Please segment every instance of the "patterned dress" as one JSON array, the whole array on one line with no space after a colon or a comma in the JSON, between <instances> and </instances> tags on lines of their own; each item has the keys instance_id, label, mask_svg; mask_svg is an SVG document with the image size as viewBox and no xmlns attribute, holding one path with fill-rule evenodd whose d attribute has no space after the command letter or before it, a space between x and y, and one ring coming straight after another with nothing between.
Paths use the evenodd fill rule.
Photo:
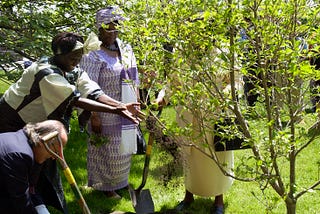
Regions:
<instances>
[{"instance_id":1,"label":"patterned dress","mask_svg":"<svg viewBox=\"0 0 320 214\"><path fill-rule=\"evenodd\" d=\"M124 144L128 147L136 145L136 126L131 122L116 114L104 113L98 113L101 123L101 133L105 138L106 142L102 145L95 145L88 143L87 165L88 175L88 186L92 187L97 190L104 191L112 191L123 188L128 185L128 179L131 163L131 157L135 150L131 150L123 152L121 148ZM117 41L122 56L118 57L111 56L103 49L89 53L89 55L84 56L80 64L83 69L86 70L90 78L98 83L103 91L112 98L125 103L128 102L136 101L136 95L135 91L129 99L124 100L125 94L124 87L131 86L133 92L135 87L137 87L139 83L135 57L130 45L126 45L118 39ZM89 122L89 132L91 135L91 125Z\"/></svg>"}]
</instances>

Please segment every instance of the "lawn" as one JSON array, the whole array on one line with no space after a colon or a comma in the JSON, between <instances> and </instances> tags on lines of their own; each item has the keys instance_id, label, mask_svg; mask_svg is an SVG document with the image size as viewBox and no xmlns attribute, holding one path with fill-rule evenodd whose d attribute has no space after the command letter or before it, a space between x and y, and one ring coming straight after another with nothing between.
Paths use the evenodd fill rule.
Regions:
<instances>
[{"instance_id":1,"label":"lawn","mask_svg":"<svg viewBox=\"0 0 320 214\"><path fill-rule=\"evenodd\" d=\"M183 176L181 164L175 163L173 158L169 153L165 151L161 145L155 144L153 148L148 179L145 188L150 190L155 206L155 211L162 213L176 213L172 211L179 201L183 199L184 193ZM286 213L285 206L283 202L271 191L266 190L264 196L259 189L259 183L234 181L234 183L230 190L224 196L226 208L225 213L240 214ZM86 183L86 134L79 134L76 123L74 123L69 142L65 152L66 157L71 169L75 176L79 186L84 186ZM100 192L82 189L82 192L92 213L110 213L115 211L134 212L130 197L127 190L123 190L119 193L124 197L120 200L107 199ZM298 160L297 176L297 180L299 184L307 183L311 180L317 180L319 177L319 158L320 148L318 144L313 144L303 152ZM320 202L319 191L311 192L299 199L297 207L297 214L303 214L319 213L320 207ZM130 179L130 182L136 189L141 182L144 159L144 155L137 155L133 157ZM204 198L196 196L195 202L186 213L199 214L204 214L208 213L212 205L212 198ZM69 209L74 213L80 213L79 207L75 201L71 190L68 186L66 182L64 183ZM248 150L239 150L234 152L235 158L235 165L240 164L240 159L244 156L246 156L252 151ZM161 117L167 120L174 119L174 110L171 108L166 108Z\"/></svg>"},{"instance_id":2,"label":"lawn","mask_svg":"<svg viewBox=\"0 0 320 214\"><path fill-rule=\"evenodd\" d=\"M76 120L72 120L72 130L69 136L69 141L64 153L67 162L86 201L90 209L92 214L104 214L116 211L130 212L134 212L128 190L121 190L122 199L118 200L114 199L108 199L100 192L84 188L87 179L86 174L86 162L87 134L79 132ZM184 193L183 175L181 164L175 163L173 158L169 153L165 151L161 145L155 144L153 148L148 179L144 189L149 189L151 193L155 206L155 211L162 213L174 213L172 210L183 197ZM234 181L234 183L229 191L224 195L225 205L225 214L242 214L286 213L285 206L272 191L265 190L265 195L260 194L259 183ZM297 168L297 183L302 184L319 179L320 145L316 143L310 146L299 156ZM320 202L319 191L310 192L298 200L297 207L297 214L315 214L320 212ZM144 161L144 155L137 155L133 157L130 178L130 182L135 189L140 185L142 177L142 172ZM212 205L212 198L206 198L196 197L195 202L186 213L195 214L204 214L208 213ZM63 174L61 174L68 207L71 214L82 213L72 191ZM241 157L249 155L251 150L240 150L234 152L235 158L235 165L240 164ZM161 116L165 120L170 120L174 119L174 110L170 107L164 110ZM9 86L0 82L0 94ZM50 208L51 213L58 213L58 212ZM145 132L146 139L149 135ZM301 189L301 186L296 187Z\"/></svg>"}]
</instances>

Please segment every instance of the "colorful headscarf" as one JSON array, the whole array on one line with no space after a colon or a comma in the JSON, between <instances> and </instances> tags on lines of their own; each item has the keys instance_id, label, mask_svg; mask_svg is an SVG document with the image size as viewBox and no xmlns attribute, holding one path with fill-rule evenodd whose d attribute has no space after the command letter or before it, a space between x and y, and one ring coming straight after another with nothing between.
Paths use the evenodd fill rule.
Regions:
<instances>
[{"instance_id":1,"label":"colorful headscarf","mask_svg":"<svg viewBox=\"0 0 320 214\"><path fill-rule=\"evenodd\" d=\"M121 21L128 20L123 16L124 12L116 5L112 6L108 6L107 8L101 9L96 13L96 26L98 29L100 28L102 24L106 24L117 21Z\"/></svg>"}]
</instances>

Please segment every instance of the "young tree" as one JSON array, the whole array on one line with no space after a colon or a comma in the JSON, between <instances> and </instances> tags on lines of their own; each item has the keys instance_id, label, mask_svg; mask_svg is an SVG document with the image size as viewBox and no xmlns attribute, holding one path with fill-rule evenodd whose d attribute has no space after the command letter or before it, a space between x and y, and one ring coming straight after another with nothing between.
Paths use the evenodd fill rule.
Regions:
<instances>
[{"instance_id":1,"label":"young tree","mask_svg":"<svg viewBox=\"0 0 320 214\"><path fill-rule=\"evenodd\" d=\"M308 133L307 126L316 121L314 116L306 115L305 110L309 102L306 98L309 94L308 83L311 78L319 78L307 59L307 43L314 43L316 36L309 40L311 34L320 35L316 27L318 23L318 7L310 1L271 1L267 0L259 1L204 1L188 0L190 1L152 2L141 7L134 20L139 28L129 28L127 36L131 36L130 41L136 40L139 51L145 60L145 64L150 70L163 71L170 74L165 81L161 79L159 82L183 83L175 87L174 94L171 98L171 104L184 106L190 112L201 112L199 128L204 136L216 123L218 119L209 116L219 108L219 120L226 118L232 118L233 125L223 127L225 133L218 133L225 137L237 135L242 137L252 148L252 154L240 168L245 170L251 177L241 177L243 172L236 171L236 175L225 173L240 180L257 181L261 184L261 191L270 188L284 201L288 213L295 213L298 199L309 191L314 189L320 184L320 180L313 180L306 184L297 179L302 171L297 171L297 160L303 156L304 149L314 142L316 136ZM253 106L248 106L244 100L238 97L236 77L240 66L240 74L249 78L254 87L249 93L255 94L257 99ZM222 73L229 74L230 94L222 91L215 80ZM174 52L170 54L172 62L168 65L164 63L164 50L162 45L168 43L174 47ZM185 127L179 134L194 139L190 127ZM202 142L204 147L195 145L198 149L203 150L209 146L207 142ZM217 55L212 55L213 48L222 51ZM214 151L208 155L216 162ZM180 138L176 141L180 146L184 144ZM252 157L255 161L253 166L249 164ZM177 129L175 125L173 130L177 135ZM307 117L309 121L303 119ZM134 35L143 35L138 37Z\"/></svg>"},{"instance_id":2,"label":"young tree","mask_svg":"<svg viewBox=\"0 0 320 214\"><path fill-rule=\"evenodd\" d=\"M18 1L5 0L0 3L0 50L5 54L0 54L0 70L6 71L5 64L18 60L12 58L13 54L28 58L33 61L43 55L50 55L50 40L58 31L67 30L77 32L85 36L94 29L94 15L96 10L110 4L117 3L123 8L130 19L120 35L132 44L140 66L147 73L156 73L157 79L151 79L155 89L160 89L168 82L195 82L192 86L183 83L171 98L171 105L183 104L187 110L193 111L197 110L203 113L200 129L205 133L216 125L216 120L208 116L219 107L219 119L232 118L233 125L224 127L224 136L241 136L251 148L252 153L234 170L235 174L228 174L240 180L251 181L259 181L262 190L271 189L285 202L287 213L295 213L298 199L319 185L319 179L303 183L298 178L304 171L297 171L297 160L302 159L303 151L316 140L316 132L308 135L306 126L318 120L315 115L306 115L304 110L308 104L306 99L309 95L308 85L309 79L320 79L319 73L310 66L301 41L306 40L308 44L319 44L320 33L317 27L319 23L319 5L310 0L247 0L243 1L231 0L197 0L147 1L143 0L125 1L39 1L24 0ZM237 90L235 81L238 74L249 77L255 87L249 92L258 96L254 106L248 106L243 98L238 97L244 93ZM228 94L220 90L214 78L227 72L230 85ZM178 130L175 124L171 124L168 133L172 132L176 135L192 136L189 127ZM211 50L220 50L220 54L212 55ZM201 142L204 147L209 147L208 142ZM210 155L217 162L213 151ZM225 170L223 164L220 169ZM177 142L181 145L185 142Z\"/></svg>"}]
</instances>

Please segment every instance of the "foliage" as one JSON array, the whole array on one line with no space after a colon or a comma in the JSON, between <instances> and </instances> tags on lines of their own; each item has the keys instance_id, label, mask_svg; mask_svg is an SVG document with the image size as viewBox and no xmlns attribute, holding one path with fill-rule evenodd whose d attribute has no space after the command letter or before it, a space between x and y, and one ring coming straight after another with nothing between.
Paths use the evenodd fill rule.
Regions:
<instances>
[{"instance_id":1,"label":"foliage","mask_svg":"<svg viewBox=\"0 0 320 214\"><path fill-rule=\"evenodd\" d=\"M64 1L47 1L49 0L37 1L28 0L14 1L9 0L0 2L0 27L1 31L0 36L0 70L4 70L6 75L13 75L11 73L21 69L14 62L22 60L27 60L34 61L44 55L51 56L51 38L61 31L69 31L76 32L82 35L86 36L88 31L92 29L94 25L94 17L96 10L102 8L113 1L80 1L76 0ZM16 81L16 78L11 81Z\"/></svg>"},{"instance_id":2,"label":"foliage","mask_svg":"<svg viewBox=\"0 0 320 214\"><path fill-rule=\"evenodd\" d=\"M175 1L171 4L164 4L160 2L151 2L145 6L145 13L136 13L138 17L131 21L144 26L138 29L134 28L128 28L128 33L133 33L129 40L144 45L139 47L139 51L145 54L143 65L151 71L155 70L159 71L159 83L167 83L172 91L171 103L176 106L180 106L198 116L199 124L196 128L201 130L201 136L207 135L217 122L217 118L233 118L238 124L225 129L225 136L232 134L242 136L252 147L253 154L247 159L255 160L255 166L245 166L246 173L251 173L249 177L240 177L236 175L236 179L243 180L254 180L260 182L262 191L271 187L286 204L288 213L295 213L297 200L303 195L319 185L319 180L300 186L296 179L299 173L296 169L296 160L305 148L314 142L315 136L308 136L307 131L311 124L301 120L305 117L310 95L308 85L309 80L319 78L319 72L315 72L307 60L310 56L306 49L305 39L309 44L316 43L313 39L319 33L316 27L319 22L318 10L316 6L310 6L310 2L304 1L185 1ZM251 108L237 98L237 78L239 66L241 67L240 74L255 78L255 93L259 96L258 103ZM194 128L188 126L179 133L190 138L187 143L202 140L193 132ZM165 55L164 45L174 46L174 52ZM288 164L290 167L288 172L283 171L282 164ZM207 148L209 143L205 141L201 143ZM251 117L257 118L251 122L247 119ZM214 162L216 158L212 152L211 156ZM144 37L136 37L137 33ZM143 17L148 17L143 23ZM246 32L241 36L240 31ZM317 121L315 117L311 122ZM224 89L228 86L228 91ZM218 115L213 116L214 112Z\"/></svg>"},{"instance_id":3,"label":"foliage","mask_svg":"<svg viewBox=\"0 0 320 214\"><path fill-rule=\"evenodd\" d=\"M171 155L162 149L162 145L155 143L151 154L150 168L147 181L144 189L149 189L151 193L155 206L156 213L175 213L173 209L183 197L184 191L184 186L182 168L181 164L175 164ZM64 151L66 160L85 199L90 209L91 213L109 213L117 210L129 213L134 211L128 191L122 189L119 193L123 197L121 200L107 199L101 192L83 188L87 182L86 160L87 142L87 135L78 131L78 125L76 120L72 120L72 128L67 146ZM285 209L282 201L277 198L273 192L267 189L262 192L259 189L260 184L257 182L244 182L236 180L229 191L225 195L224 199L226 208L225 213L250 214L277 213L284 213ZM297 179L303 183L307 183L311 180L318 179L319 176L315 156L319 155L320 149L318 145L311 145L304 153L303 157L299 157L299 163L298 170L302 170L307 171ZM320 199L318 196L318 191L314 191L302 198L297 209L297 213L308 213L316 214L320 208ZM144 155L133 156L129 181L135 189L141 184ZM187 212L193 214L206 214L212 205L212 198L204 198L196 196L194 203ZM66 196L67 204L70 213L81 213L80 208L68 183L61 172L64 191ZM235 165L241 167L247 167L250 150L240 150L235 152ZM168 122L174 121L175 113L172 107L165 108L161 115L161 119ZM143 132L148 140L148 133L143 126ZM50 209L51 214L60 213L53 209ZM250 172L250 170L245 171Z\"/></svg>"},{"instance_id":4,"label":"foliage","mask_svg":"<svg viewBox=\"0 0 320 214\"><path fill-rule=\"evenodd\" d=\"M234 124L225 130L225 135L235 134L244 138L252 147L252 153L244 159L242 168L235 169L235 178L241 180L251 180L259 183L262 191L273 189L277 200L284 200L288 213L295 213L297 200L302 196L319 186L319 178L307 183L298 183L296 178L304 174L303 169L297 170L297 158L302 155L304 150L313 145L316 136L308 135L307 128L318 119L314 117L307 121L301 120L307 116L304 110L308 107L309 97L308 83L310 79L318 79L320 75L309 64L308 59L313 52L304 52L301 40L305 40L316 49L319 42L319 6L312 1L300 0L256 0L250 1L212 0L138 1L140 0L117 2L131 19L123 24L121 37L132 44L139 63L140 69L149 78L148 85L157 90L168 84L175 87L170 102L173 106L182 106L187 110L199 114L201 135L205 135L216 123L218 118L231 118ZM0 57L1 70L7 74L12 65L7 65L24 57L30 60L35 60L42 55L50 55L50 42L53 35L62 30L74 31L84 35L96 30L94 26L94 15L97 9L117 1L88 1L13 1L9 0L0 2L0 46L2 53ZM237 96L243 94L242 90L236 90L241 82L235 82L240 75L258 76L262 79L255 82L255 93L260 96L255 106L250 107ZM191 128L179 129L173 124L173 129L166 132L195 138ZM282 165L289 165L289 170L283 170ZM245 31L245 39L241 36L240 31ZM208 141L201 144L208 146Z\"/></svg>"}]
</instances>

